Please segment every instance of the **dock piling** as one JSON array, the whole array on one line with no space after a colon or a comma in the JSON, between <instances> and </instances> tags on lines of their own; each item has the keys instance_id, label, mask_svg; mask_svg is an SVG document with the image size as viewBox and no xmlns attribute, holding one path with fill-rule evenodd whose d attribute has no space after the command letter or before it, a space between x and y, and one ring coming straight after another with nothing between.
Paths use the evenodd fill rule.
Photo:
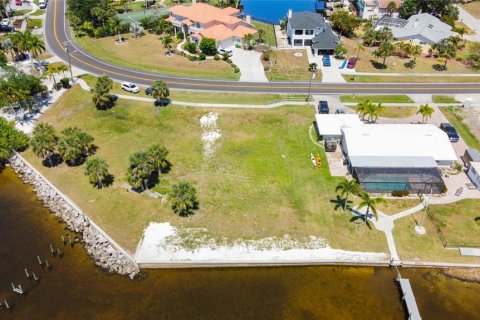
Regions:
<instances>
[{"instance_id":1,"label":"dock piling","mask_svg":"<svg viewBox=\"0 0 480 320\"><path fill-rule=\"evenodd\" d=\"M24 269L26 277L29 279L30 277L30 275L27 269L27 268Z\"/></svg>"}]
</instances>

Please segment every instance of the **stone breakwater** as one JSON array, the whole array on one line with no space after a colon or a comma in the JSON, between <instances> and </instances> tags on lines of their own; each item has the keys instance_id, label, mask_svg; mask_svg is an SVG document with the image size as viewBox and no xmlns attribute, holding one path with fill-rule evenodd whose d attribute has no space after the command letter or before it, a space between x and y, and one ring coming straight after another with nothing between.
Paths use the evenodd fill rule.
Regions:
<instances>
[{"instance_id":1,"label":"stone breakwater","mask_svg":"<svg viewBox=\"0 0 480 320\"><path fill-rule=\"evenodd\" d=\"M65 222L68 229L74 232L82 234L83 242L87 252L95 261L97 265L110 272L124 275L128 275L133 279L139 272L138 266L130 255L127 253L111 239L70 200L57 189L25 160L20 155L16 154L10 158L9 163L10 167L15 171L24 182L32 185L38 197L50 211L54 213L56 217L60 218Z\"/></svg>"}]
</instances>

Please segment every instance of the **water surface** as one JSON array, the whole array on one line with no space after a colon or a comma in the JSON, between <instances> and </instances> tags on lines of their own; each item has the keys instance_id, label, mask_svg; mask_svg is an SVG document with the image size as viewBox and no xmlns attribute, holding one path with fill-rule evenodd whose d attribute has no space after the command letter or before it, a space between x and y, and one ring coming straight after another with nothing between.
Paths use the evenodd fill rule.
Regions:
<instances>
[{"instance_id":1,"label":"water surface","mask_svg":"<svg viewBox=\"0 0 480 320\"><path fill-rule=\"evenodd\" d=\"M288 10L290 9L294 12L303 12L301 11L315 12L316 6L316 0L242 0L240 5L243 5L243 14L250 15L253 19L274 24L279 24L279 21L287 16Z\"/></svg>"}]
</instances>

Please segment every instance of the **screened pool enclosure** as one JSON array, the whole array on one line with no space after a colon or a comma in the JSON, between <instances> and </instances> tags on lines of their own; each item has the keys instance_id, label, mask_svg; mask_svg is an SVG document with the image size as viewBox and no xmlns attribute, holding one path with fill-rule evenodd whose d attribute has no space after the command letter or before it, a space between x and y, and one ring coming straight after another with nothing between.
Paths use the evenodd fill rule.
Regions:
<instances>
[{"instance_id":1,"label":"screened pool enclosure","mask_svg":"<svg viewBox=\"0 0 480 320\"><path fill-rule=\"evenodd\" d=\"M394 191L407 190L411 193L415 193L430 194L428 193L438 194L444 192L444 183L438 168L386 168L364 167L354 167L352 171L353 176L365 191L379 193L385 193Z\"/></svg>"}]
</instances>

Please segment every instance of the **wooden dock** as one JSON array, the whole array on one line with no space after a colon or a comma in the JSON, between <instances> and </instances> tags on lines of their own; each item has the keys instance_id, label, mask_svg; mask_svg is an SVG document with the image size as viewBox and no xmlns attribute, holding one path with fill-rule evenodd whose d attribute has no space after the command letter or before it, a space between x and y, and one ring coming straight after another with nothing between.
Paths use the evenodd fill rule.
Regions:
<instances>
[{"instance_id":1,"label":"wooden dock","mask_svg":"<svg viewBox=\"0 0 480 320\"><path fill-rule=\"evenodd\" d=\"M405 302L407 308L408 314L408 319L411 320L421 320L421 318L417 305L410 283L409 279L404 279L403 277L402 279L400 275L396 278L400 286L401 292L402 290L403 297L402 297Z\"/></svg>"}]
</instances>

